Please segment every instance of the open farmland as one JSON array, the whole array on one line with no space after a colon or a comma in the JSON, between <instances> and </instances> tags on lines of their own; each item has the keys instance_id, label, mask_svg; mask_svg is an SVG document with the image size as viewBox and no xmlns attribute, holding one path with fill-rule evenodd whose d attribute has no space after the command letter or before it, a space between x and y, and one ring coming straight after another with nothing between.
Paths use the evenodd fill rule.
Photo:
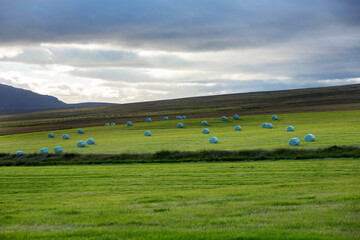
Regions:
<instances>
[{"instance_id":1,"label":"open farmland","mask_svg":"<svg viewBox=\"0 0 360 240\"><path fill-rule=\"evenodd\" d=\"M50 130L95 126L103 125L104 122L114 122L123 124L130 120L135 123L142 122L149 117L156 121L160 120L166 115L173 119L178 115L182 116L185 115L189 118L211 118L238 114L242 116L255 115L312 112L354 110L360 110L360 84L352 85L329 87L277 91L245 93L197 97L146 102L112 105L99 107L70 109L36 112L24 114L8 115L0 116L0 135Z\"/></svg>"},{"instance_id":2,"label":"open farmland","mask_svg":"<svg viewBox=\"0 0 360 240\"><path fill-rule=\"evenodd\" d=\"M0 239L176 239L360 239L360 159L329 159L324 160L269 161L256 162L141 164L78 166L18 167L0 167Z\"/></svg>"},{"instance_id":3,"label":"open farmland","mask_svg":"<svg viewBox=\"0 0 360 240\"><path fill-rule=\"evenodd\" d=\"M288 113L280 110L265 114L247 116L233 109L226 109L226 115L220 108L212 109L205 108L177 114L171 111L159 112L155 115L105 115L101 111L96 122L89 121L91 115L61 117L61 111L55 113L60 116L43 113L36 113L24 115L4 116L1 124L0 153L13 153L24 149L25 155L2 154L2 165L35 165L111 163L113 153L117 163L155 162L169 162L173 163L123 164L22 167L0 167L0 239L250 239L360 239L360 158L292 160L280 156L301 156L305 152L289 153L281 149L313 149L344 145L349 146L343 148L331 147L332 156L346 156L346 151L353 151L353 156L359 156L360 136L360 110L336 111L341 105L325 105L318 112ZM224 153L220 152L252 149L275 150L269 153L269 158L262 158L263 150L248 153L258 159L288 159L284 161L250 161L240 153ZM45 155L30 155L45 147L53 154L55 146L62 146L64 154ZM77 148L77 141L95 138L95 145ZM301 141L300 146L290 148L288 140L297 136ZM218 149L218 152L206 152L194 153L196 164L188 151L197 151ZM315 142L304 142L304 136L310 133L316 137ZM208 139L215 135L220 141L216 144L210 144ZM261 128L264 122L273 123L273 129ZM242 162L232 162L232 156L241 156ZM165 151L181 151L176 159L166 159L178 153ZM175 120L176 115L187 115L187 119ZM291 125L295 127L295 132L287 132L286 128ZM330 157L323 150L315 156ZM232 114L240 114L240 120L233 120ZM115 122L117 126L103 126L107 122ZM346 107L357 109L358 103L351 104ZM144 122L147 117L153 117L153 123ZM208 128L211 134L202 134L203 128ZM62 140L62 134L69 134L69 140ZM148 129L152 134L149 138L143 135ZM83 128L84 134L77 134L77 128ZM133 126L125 126L126 121L133 121ZM43 115L34 119L26 118L38 114ZM278 120L270 119L273 114L279 116ZM242 127L242 131L234 131L237 125ZM203 120L207 120L208 126L200 125ZM222 114L228 117L226 121L221 121ZM177 128L178 123L183 123L185 128ZM168 121L160 120L165 116L171 117ZM142 153L155 153L152 155L135 155ZM47 138L51 131L56 137ZM207 154L203 161L201 154ZM210 162L220 160L227 162Z\"/></svg>"},{"instance_id":4,"label":"open farmland","mask_svg":"<svg viewBox=\"0 0 360 240\"><path fill-rule=\"evenodd\" d=\"M19 150L23 150L27 153L39 153L40 149L45 147L49 149L49 152L53 152L55 146L62 146L65 153L73 152L78 153L151 153L163 150L193 151L200 150L229 150L291 148L288 143L290 138L297 137L301 140L300 148L309 148L326 147L334 145L360 145L360 111L353 111L323 112L284 114L278 114L279 120L272 121L270 115L241 116L239 120L235 120L229 115L227 121L222 121L218 118L206 118L209 124L205 127L200 124L203 119L187 119L163 121L155 121L151 123L141 122L129 127L124 124L115 126L103 126L83 128L85 134L77 134L77 129L71 129L52 131L56 137L52 139L47 137L49 132L38 132L0 136L0 152L7 153L14 153ZM86 140L93 137L97 144L78 149L76 143L80 140ZM314 134L316 138L315 142L304 142L304 136L310 133ZM274 129L265 129L260 126L264 122L273 122ZM210 144L208 139L212 136L216 136L220 141L216 144ZM286 132L286 127L290 125L295 127L295 132ZM153 133L151 137L144 137L145 130L149 130ZM62 140L62 134L70 134L70 140ZM210 129L210 134L201 134L204 128ZM241 125L242 131L233 130L236 125ZM184 128L176 128L179 122L184 123Z\"/></svg>"}]
</instances>

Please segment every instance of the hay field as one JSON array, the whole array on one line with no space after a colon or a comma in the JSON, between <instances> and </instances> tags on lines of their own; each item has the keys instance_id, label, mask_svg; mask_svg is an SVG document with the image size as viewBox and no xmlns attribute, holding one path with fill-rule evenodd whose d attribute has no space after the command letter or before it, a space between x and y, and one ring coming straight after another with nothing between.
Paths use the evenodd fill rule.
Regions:
<instances>
[{"instance_id":1,"label":"hay field","mask_svg":"<svg viewBox=\"0 0 360 240\"><path fill-rule=\"evenodd\" d=\"M262 149L289 148L288 140L297 136L301 141L299 148L310 148L325 147L335 145L360 145L360 110L347 111L321 112L305 113L278 114L279 120L273 121L269 115L240 116L240 120L235 120L229 115L227 121L221 121L221 115L217 118L204 118L161 121L145 122L135 123L130 128L124 124L113 126L84 127L84 134L77 134L77 128L61 130L8 135L0 136L0 152L7 153L14 153L19 150L23 150L27 153L39 153L41 148L47 147L52 154L55 146L62 146L65 153L75 152L80 153L151 153L163 150L176 150L185 151L208 150L212 149L221 150ZM80 140L86 140L93 137L97 141L95 145L78 148L75 144ZM315 142L304 142L304 136L309 133L314 134L316 138ZM265 122L273 123L274 129L265 129L260 126ZM209 139L212 135L219 139L218 144L209 144ZM295 127L295 132L286 132L286 128L290 125ZM143 136L146 130L150 130L152 134L151 138ZM70 134L70 140L62 140L62 134ZM235 125L241 125L242 131L234 131ZM210 134L201 134L204 128L210 129ZM51 139L46 136L51 132L55 133L55 138ZM207 127L201 125L202 120L208 120ZM177 123L184 123L184 128L177 128Z\"/></svg>"}]
</instances>

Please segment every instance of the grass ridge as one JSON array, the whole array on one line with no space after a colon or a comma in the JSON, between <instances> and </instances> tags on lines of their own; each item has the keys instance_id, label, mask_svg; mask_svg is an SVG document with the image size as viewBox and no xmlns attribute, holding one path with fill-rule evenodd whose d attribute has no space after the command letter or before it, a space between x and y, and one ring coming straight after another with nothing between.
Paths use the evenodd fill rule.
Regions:
<instances>
[{"instance_id":1,"label":"grass ridge","mask_svg":"<svg viewBox=\"0 0 360 240\"><path fill-rule=\"evenodd\" d=\"M53 154L28 154L20 155L4 153L0 153L0 166L35 166L58 165L75 165L98 164L118 164L141 163L168 163L191 162L208 162L225 161L229 162L244 161L258 161L262 160L307 159L342 158L355 158L360 157L360 147L348 145L340 146L335 145L331 147L311 149L282 148L271 150L265 150L261 149L251 150L227 151L216 150L188 151L172 151L164 150L153 153L143 154L130 154L126 153L120 154L81 154L75 153Z\"/></svg>"}]
</instances>

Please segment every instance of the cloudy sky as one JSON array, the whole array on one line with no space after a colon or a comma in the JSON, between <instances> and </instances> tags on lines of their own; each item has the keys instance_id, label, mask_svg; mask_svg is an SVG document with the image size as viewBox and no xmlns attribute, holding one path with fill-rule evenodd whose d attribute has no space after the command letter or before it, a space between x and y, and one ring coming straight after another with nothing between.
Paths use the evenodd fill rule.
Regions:
<instances>
[{"instance_id":1,"label":"cloudy sky","mask_svg":"<svg viewBox=\"0 0 360 240\"><path fill-rule=\"evenodd\" d=\"M126 0L0 0L0 83L28 89L39 93L52 95L68 103L94 101L122 103L205 95L350 84L360 83L360 0L305 0L299 1L287 0L200 0L196 1L188 0Z\"/></svg>"}]
</instances>

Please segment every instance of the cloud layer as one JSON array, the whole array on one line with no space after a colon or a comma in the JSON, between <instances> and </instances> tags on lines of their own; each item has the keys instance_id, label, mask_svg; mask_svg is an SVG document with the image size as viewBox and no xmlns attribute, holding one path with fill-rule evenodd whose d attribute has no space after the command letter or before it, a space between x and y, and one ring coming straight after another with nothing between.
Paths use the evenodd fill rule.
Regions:
<instances>
[{"instance_id":1,"label":"cloud layer","mask_svg":"<svg viewBox=\"0 0 360 240\"><path fill-rule=\"evenodd\" d=\"M282 0L204 1L136 1L52 0L14 0L0 2L0 82L29 89L40 93L51 94L67 102L97 101L128 102L227 93L360 83L360 4L356 1L345 0L289 1Z\"/></svg>"}]
</instances>

